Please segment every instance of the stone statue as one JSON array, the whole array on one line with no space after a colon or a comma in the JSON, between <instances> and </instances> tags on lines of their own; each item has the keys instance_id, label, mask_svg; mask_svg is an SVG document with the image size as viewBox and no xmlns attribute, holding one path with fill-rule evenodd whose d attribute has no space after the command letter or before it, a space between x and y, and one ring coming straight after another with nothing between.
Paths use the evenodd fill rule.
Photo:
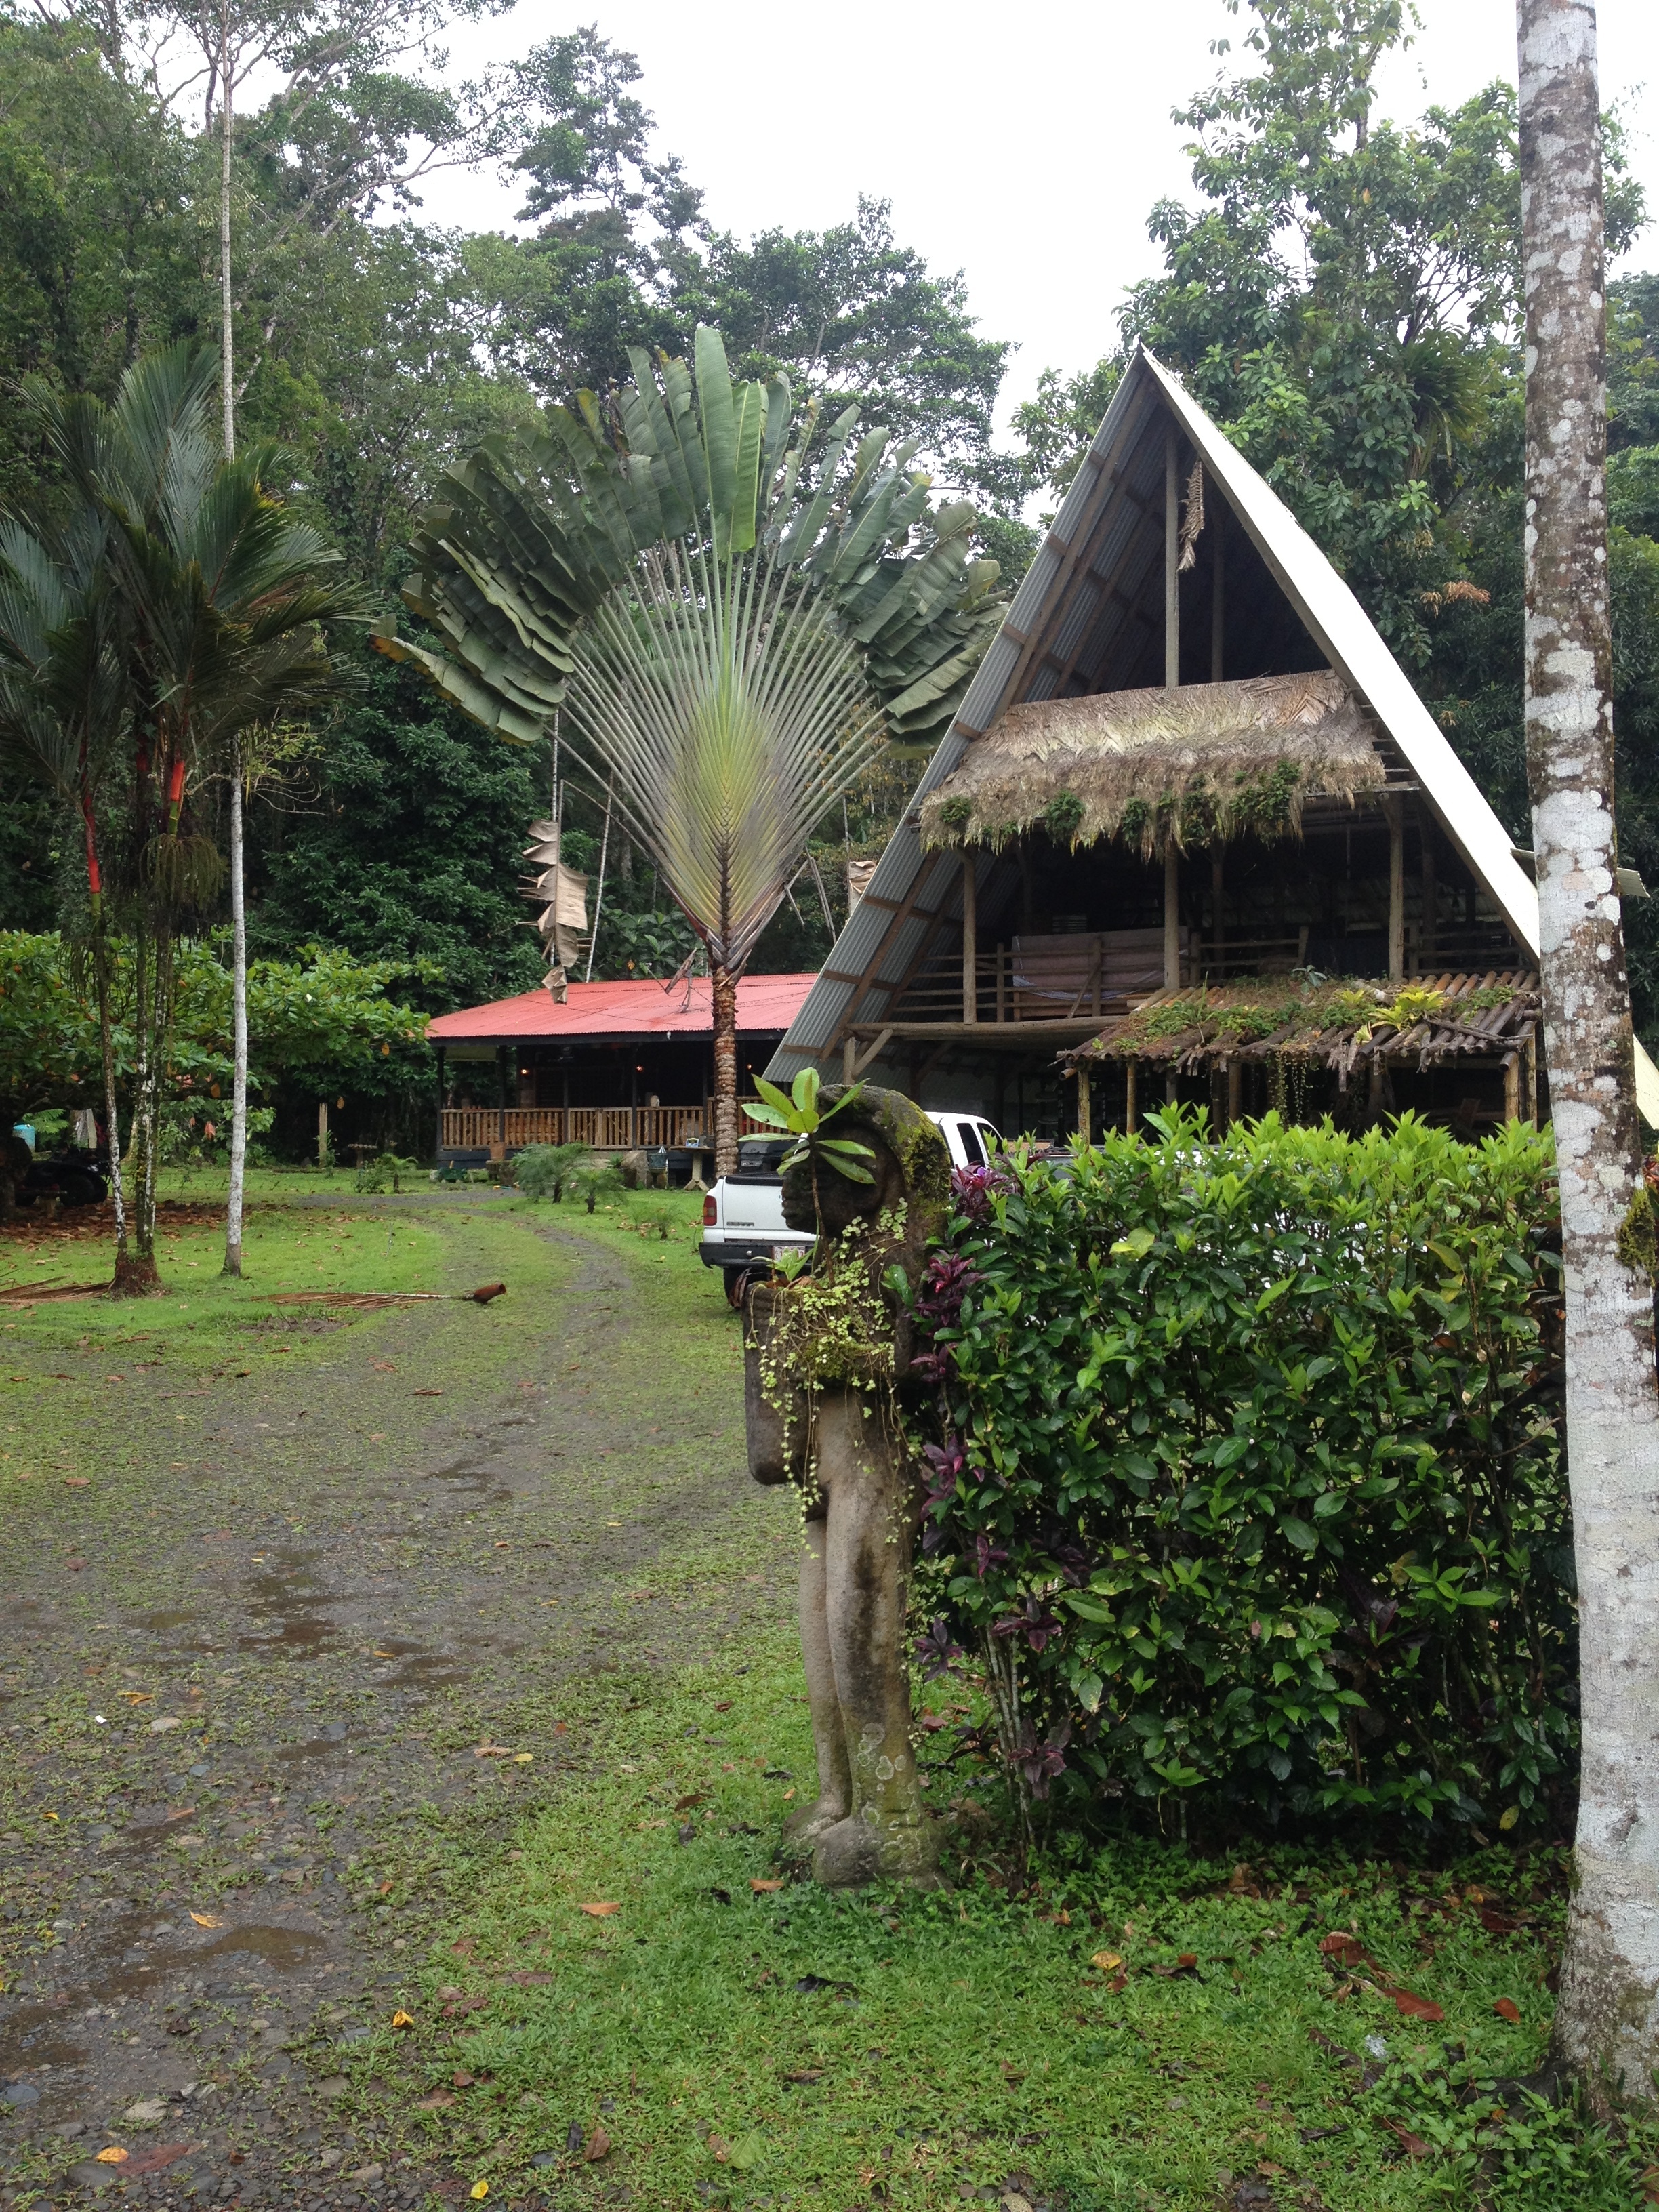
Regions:
<instances>
[{"instance_id":1,"label":"stone statue","mask_svg":"<svg viewBox=\"0 0 1659 2212\"><path fill-rule=\"evenodd\" d=\"M784 1217L792 1229L819 1228L820 1243L806 1275L757 1287L748 1299L746 1405L750 1473L761 1482L794 1481L805 1494L806 1518L799 1589L800 1633L818 1771L817 1799L794 1814L787 1833L811 1848L814 1878L828 1885L853 1885L879 1878L934 1881L938 1844L920 1786L911 1736L911 1703L903 1645L910 1548L916 1523L915 1490L898 1425L896 1392L909 1373L913 1352L910 1318L892 1285L896 1267L914 1292L943 1223L950 1194L949 1152L935 1125L902 1094L865 1087L833 1120L833 1135L868 1146L871 1182L850 1181L823 1164L795 1166L784 1179ZM841 1093L823 1091L826 1112Z\"/></svg>"}]
</instances>

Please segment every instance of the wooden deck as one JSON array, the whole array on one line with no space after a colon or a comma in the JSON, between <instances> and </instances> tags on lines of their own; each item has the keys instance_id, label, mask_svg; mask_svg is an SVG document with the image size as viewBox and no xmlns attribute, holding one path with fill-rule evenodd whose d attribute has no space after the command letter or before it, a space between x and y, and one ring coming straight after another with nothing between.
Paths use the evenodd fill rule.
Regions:
<instances>
[{"instance_id":1,"label":"wooden deck","mask_svg":"<svg viewBox=\"0 0 1659 2212\"><path fill-rule=\"evenodd\" d=\"M713 1146L714 1102L698 1105L627 1108L443 1108L440 1145L443 1152L485 1152L499 1158L532 1145L585 1144L599 1152L661 1147L697 1149ZM761 1127L743 1110L747 1102L739 1101L739 1134L750 1134Z\"/></svg>"}]
</instances>

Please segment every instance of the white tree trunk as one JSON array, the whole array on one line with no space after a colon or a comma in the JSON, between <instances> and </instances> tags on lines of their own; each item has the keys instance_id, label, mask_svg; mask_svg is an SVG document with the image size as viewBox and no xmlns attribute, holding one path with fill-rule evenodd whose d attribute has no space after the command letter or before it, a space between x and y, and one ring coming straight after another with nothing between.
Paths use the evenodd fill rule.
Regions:
<instances>
[{"instance_id":1,"label":"white tree trunk","mask_svg":"<svg viewBox=\"0 0 1659 2212\"><path fill-rule=\"evenodd\" d=\"M246 978L247 971L244 880L242 760L240 738L232 740L229 883L233 926L233 1033L234 1062L232 1121L224 1274L240 1276L246 1141L248 1043Z\"/></svg>"},{"instance_id":2,"label":"white tree trunk","mask_svg":"<svg viewBox=\"0 0 1659 2212\"><path fill-rule=\"evenodd\" d=\"M1562 1205L1566 1320L1566 1421L1580 1606L1583 1753L1576 1875L1554 2033L1558 2059L1588 2077L1598 2100L1653 2100L1659 2051L1659 1393L1655 1376L1651 1218L1644 1189L1626 958L1615 875L1611 651L1606 538L1604 250L1595 16L1589 0L1517 0L1526 330L1526 725L1539 892L1546 1037Z\"/></svg>"},{"instance_id":3,"label":"white tree trunk","mask_svg":"<svg viewBox=\"0 0 1659 2212\"><path fill-rule=\"evenodd\" d=\"M229 1182L223 1273L240 1276L246 1140L247 1087L246 943L244 886L243 803L240 738L232 739L229 850L229 878L233 927L233 1006L234 1062ZM228 460L234 456L234 310L231 216L234 94L229 32L229 0L222 0L220 58L222 161L220 208L222 445Z\"/></svg>"}]
</instances>

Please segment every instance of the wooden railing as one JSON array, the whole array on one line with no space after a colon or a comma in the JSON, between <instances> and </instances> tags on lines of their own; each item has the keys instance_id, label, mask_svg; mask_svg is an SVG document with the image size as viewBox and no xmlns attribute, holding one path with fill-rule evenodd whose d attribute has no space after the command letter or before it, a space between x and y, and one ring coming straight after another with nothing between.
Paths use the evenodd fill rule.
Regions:
<instances>
[{"instance_id":1,"label":"wooden railing","mask_svg":"<svg viewBox=\"0 0 1659 2212\"><path fill-rule=\"evenodd\" d=\"M713 1101L700 1105L627 1108L443 1108L440 1145L444 1151L516 1152L527 1145L580 1143L599 1151L621 1151L643 1147L696 1148L706 1139L711 1146L714 1126ZM744 1109L747 1102L739 1101L739 1133L749 1133L758 1127Z\"/></svg>"}]
</instances>

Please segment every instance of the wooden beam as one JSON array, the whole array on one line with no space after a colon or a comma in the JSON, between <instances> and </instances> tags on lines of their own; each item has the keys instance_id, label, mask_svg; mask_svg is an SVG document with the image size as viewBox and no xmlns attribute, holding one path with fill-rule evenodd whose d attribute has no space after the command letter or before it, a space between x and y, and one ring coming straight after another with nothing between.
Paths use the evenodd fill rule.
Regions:
<instances>
[{"instance_id":1,"label":"wooden beam","mask_svg":"<svg viewBox=\"0 0 1659 2212\"><path fill-rule=\"evenodd\" d=\"M1388 935L1389 980L1396 987L1404 981L1405 962L1404 919L1404 823L1402 802L1396 797L1386 793L1382 802L1389 832L1389 858Z\"/></svg>"},{"instance_id":2,"label":"wooden beam","mask_svg":"<svg viewBox=\"0 0 1659 2212\"><path fill-rule=\"evenodd\" d=\"M1166 418L1164 486L1164 688L1172 690L1180 688L1179 576L1179 433L1173 414Z\"/></svg>"},{"instance_id":3,"label":"wooden beam","mask_svg":"<svg viewBox=\"0 0 1659 2212\"><path fill-rule=\"evenodd\" d=\"M1125 1134L1133 1134L1137 1121L1137 1063L1132 1057L1125 1062L1126 1091Z\"/></svg>"},{"instance_id":4,"label":"wooden beam","mask_svg":"<svg viewBox=\"0 0 1659 2212\"><path fill-rule=\"evenodd\" d=\"M1227 509L1218 488L1212 482L1209 492L1215 509L1208 525L1212 529L1212 580L1211 617L1211 681L1217 684L1224 680L1225 590L1224 520Z\"/></svg>"},{"instance_id":5,"label":"wooden beam","mask_svg":"<svg viewBox=\"0 0 1659 2212\"><path fill-rule=\"evenodd\" d=\"M964 1023L974 1024L978 1018L976 902L976 859L970 848L964 847L963 857L962 893L963 907L962 944L962 1013Z\"/></svg>"},{"instance_id":6,"label":"wooden beam","mask_svg":"<svg viewBox=\"0 0 1659 2212\"><path fill-rule=\"evenodd\" d=\"M1085 1146L1092 1143L1091 1113L1091 1072L1086 1061L1079 1061L1076 1070L1078 1090L1078 1134Z\"/></svg>"},{"instance_id":7,"label":"wooden beam","mask_svg":"<svg viewBox=\"0 0 1659 2212\"><path fill-rule=\"evenodd\" d=\"M1510 1054L1504 1061L1504 1116L1506 1121L1514 1122L1521 1118L1521 1056L1518 1052Z\"/></svg>"},{"instance_id":8,"label":"wooden beam","mask_svg":"<svg viewBox=\"0 0 1659 2212\"><path fill-rule=\"evenodd\" d=\"M852 1082L878 1059L894 1033L890 1027L880 1030L864 1052L858 1053L855 1039L849 1036L846 1041L844 1066L848 1069L847 1080Z\"/></svg>"},{"instance_id":9,"label":"wooden beam","mask_svg":"<svg viewBox=\"0 0 1659 2212\"><path fill-rule=\"evenodd\" d=\"M1164 989L1177 990L1182 987L1180 947L1179 888L1179 854L1172 834L1166 844L1164 856Z\"/></svg>"}]
</instances>

